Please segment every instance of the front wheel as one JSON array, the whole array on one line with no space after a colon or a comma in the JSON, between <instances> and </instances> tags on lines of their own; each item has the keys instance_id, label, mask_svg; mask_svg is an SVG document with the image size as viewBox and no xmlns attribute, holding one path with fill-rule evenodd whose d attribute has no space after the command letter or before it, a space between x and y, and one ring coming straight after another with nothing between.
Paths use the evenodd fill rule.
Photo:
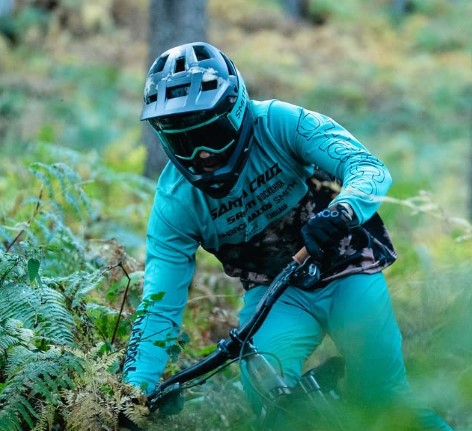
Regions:
<instances>
[{"instance_id":1,"label":"front wheel","mask_svg":"<svg viewBox=\"0 0 472 431\"><path fill-rule=\"evenodd\" d=\"M333 357L317 367L306 372L295 387L291 389L291 394L279 398L265 407L265 412L260 419L260 429L274 431L290 430L299 431L344 431L348 429L345 418L344 405L338 390L339 380L344 377L344 360L339 357Z\"/></svg>"},{"instance_id":2,"label":"front wheel","mask_svg":"<svg viewBox=\"0 0 472 431\"><path fill-rule=\"evenodd\" d=\"M324 398L314 394L302 396L298 394L292 394L275 402L270 406L265 414L259 418L258 425L252 429L256 431L284 431L288 430L299 431L347 431L348 429L344 422L345 416L343 412L344 408L342 400L333 398Z\"/></svg>"}]
</instances>

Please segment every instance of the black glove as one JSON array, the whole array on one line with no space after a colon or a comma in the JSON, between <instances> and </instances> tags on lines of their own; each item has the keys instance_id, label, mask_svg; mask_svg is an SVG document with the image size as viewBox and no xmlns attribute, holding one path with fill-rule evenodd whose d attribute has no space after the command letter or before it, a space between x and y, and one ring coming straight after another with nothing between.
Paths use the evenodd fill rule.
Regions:
<instances>
[{"instance_id":1,"label":"black glove","mask_svg":"<svg viewBox=\"0 0 472 431\"><path fill-rule=\"evenodd\" d=\"M340 205L336 205L320 212L309 219L306 224L302 227L301 232L305 245L310 255L315 262L319 263L323 261L324 253L330 248L338 243L344 236L348 235L350 229L348 224L353 220L346 207Z\"/></svg>"}]
</instances>

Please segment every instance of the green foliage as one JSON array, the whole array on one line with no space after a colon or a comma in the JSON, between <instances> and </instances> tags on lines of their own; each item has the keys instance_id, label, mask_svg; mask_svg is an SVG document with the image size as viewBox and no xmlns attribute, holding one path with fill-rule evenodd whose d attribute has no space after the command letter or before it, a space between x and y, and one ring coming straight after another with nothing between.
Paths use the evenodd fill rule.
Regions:
<instances>
[{"instance_id":1,"label":"green foliage","mask_svg":"<svg viewBox=\"0 0 472 431\"><path fill-rule=\"evenodd\" d=\"M63 209L65 205L81 220L85 220L90 214L90 204L85 194L81 183L82 179L66 164L60 163L50 165L38 162L31 165L31 172L40 182L38 186L39 196L28 196L23 201L15 202L13 207L5 212L4 223L11 223L10 227L4 224L0 226L5 238L4 246L6 251L13 249L25 249L25 260L20 255L6 256L6 261L16 261L28 266L27 272L30 276L36 271L34 279L38 277L39 265L39 259L35 255L61 251L63 257L69 257L65 263L71 266L79 263L79 254L83 252L83 243L72 231L68 224L71 219ZM26 221L15 223L9 216L9 212L14 212L17 217L29 217ZM16 235L13 240L7 232L16 230ZM18 276L21 272L21 266L16 266ZM28 209L29 215L25 214Z\"/></svg>"},{"instance_id":2,"label":"green foliage","mask_svg":"<svg viewBox=\"0 0 472 431\"><path fill-rule=\"evenodd\" d=\"M87 428L76 428L81 420L83 425L97 418L97 411L106 423L105 411L116 428L118 411L140 418L139 407L130 405L130 397L134 390L119 382L116 353L112 365L105 367L100 357L112 351L123 352L123 346L129 336L131 313L122 310L123 317L103 299L113 288L124 309L123 291L114 287L125 275L135 290L140 288L142 277L141 268L116 241L88 241L84 235L84 227L97 217L97 201L88 196L84 189L88 182L67 163L34 162L30 166L29 175L21 179L24 185L21 199L8 203L3 200L0 229L3 237L0 250L0 288L2 295L0 306L0 421L3 430L50 429L54 423L66 423L68 429L99 429L96 424ZM79 400L70 413L65 398L68 389L77 396L78 387L94 387L93 396L108 399L113 388L115 407L107 411L111 404L95 404L96 410L92 411L93 398L83 404L89 408L81 410ZM130 182L143 199L149 197L131 175L127 175ZM83 158L74 152L66 151L70 160L80 164ZM100 379L114 385L95 386ZM110 175L107 181L111 188L117 187ZM101 172L97 169L97 182Z\"/></svg>"},{"instance_id":3,"label":"green foliage","mask_svg":"<svg viewBox=\"0 0 472 431\"><path fill-rule=\"evenodd\" d=\"M5 17L0 17L0 33L4 34L14 43L16 43L23 38L28 31L32 31L36 34L46 29L50 21L50 17L46 11L34 5L31 5L27 7L21 8L8 19Z\"/></svg>"},{"instance_id":4,"label":"green foliage","mask_svg":"<svg viewBox=\"0 0 472 431\"><path fill-rule=\"evenodd\" d=\"M70 313L65 306L65 298L61 293L44 285L33 288L25 284L16 282L2 284L2 296L4 300L0 305L0 315L4 319L17 319L22 321L27 328L34 329L36 334L44 338L44 340L50 343L62 345L71 345L73 342L73 337L74 321Z\"/></svg>"},{"instance_id":5,"label":"green foliage","mask_svg":"<svg viewBox=\"0 0 472 431\"><path fill-rule=\"evenodd\" d=\"M140 143L140 116L146 47L143 26L147 5L145 1L129 2L58 1L54 12L38 9L28 0L11 19L0 22L0 94L0 135L2 143L0 166L0 288L3 300L0 306L0 424L7 430L57 428L75 430L114 429L118 410L140 419L145 413L129 401L139 394L119 381L119 368L132 317L141 296L145 230L155 185L139 175L146 155ZM404 331L407 360L414 384L460 431L472 427L472 386L470 328L470 222L465 217L468 184L464 183L469 155L470 88L470 1L410 0L403 16L393 16L392 1L308 1L307 17L301 21L286 19L281 0L211 0L208 36L232 57L245 77L252 99L281 98L327 114L340 121L386 162L394 177L391 199L381 209L401 257L387 272L400 322ZM165 344L177 361L168 365L167 374L207 352L237 321L241 286L221 274L221 265L211 256L199 250L199 265L180 337L175 348ZM250 413L240 392L232 392L238 373L230 368L212 384L191 391L185 414L169 421L156 420L155 429L232 429L245 426ZM139 8L140 36L135 38L136 28L115 27L119 15L128 17L127 8ZM89 14L101 10L97 20Z\"/></svg>"},{"instance_id":6,"label":"green foliage","mask_svg":"<svg viewBox=\"0 0 472 431\"><path fill-rule=\"evenodd\" d=\"M8 350L12 347L19 345L27 346L31 346L31 342L33 338L34 334L32 330L25 328L23 323L21 320L13 319L5 319L0 325L0 358L2 358L6 355Z\"/></svg>"},{"instance_id":7,"label":"green foliage","mask_svg":"<svg viewBox=\"0 0 472 431\"><path fill-rule=\"evenodd\" d=\"M23 148L25 156L18 161L16 155L12 155L4 173L6 180L4 190L2 186L2 179L0 175L0 189L6 199L0 205L0 240L3 236L7 244L21 231L20 239L27 239L34 244L44 242L53 248L58 241L62 247L67 246L62 252L68 252L70 265L80 264L80 255L85 252L83 239L85 235L98 238L113 237L132 248L141 247L143 243L142 238L154 192L154 182L133 173L118 172L103 163L99 156L94 152L85 154L69 148L34 141ZM33 182L30 174L23 165L30 161L29 169L39 181ZM12 221L8 214L14 214L16 219ZM15 188L5 186L11 181ZM52 265L56 262L50 260L47 265ZM16 175L18 171L22 172L21 176Z\"/></svg>"},{"instance_id":8,"label":"green foliage","mask_svg":"<svg viewBox=\"0 0 472 431\"><path fill-rule=\"evenodd\" d=\"M472 293L470 289L471 266L457 263L449 267L444 265L439 269L431 269L429 273L410 276L408 280L398 279L391 283L394 300L405 340L405 355L411 381L416 391L423 395L427 404L435 407L445 415L454 429L463 429L460 424L469 422L472 403L470 388L472 372L470 365L472 361L472 340L467 329L472 324L469 311L472 304Z\"/></svg>"},{"instance_id":9,"label":"green foliage","mask_svg":"<svg viewBox=\"0 0 472 431\"><path fill-rule=\"evenodd\" d=\"M116 372L122 359L122 353L103 354L101 348L97 345L98 349L93 349L82 357L87 364L87 368L73 388L64 391L64 405L62 411L65 417L65 430L90 431L118 428L118 413L122 412L136 423L144 423L147 410L142 404L144 403L143 396L138 389L129 385L124 385L120 382ZM141 404L134 402L140 400Z\"/></svg>"},{"instance_id":10,"label":"green foliage","mask_svg":"<svg viewBox=\"0 0 472 431\"><path fill-rule=\"evenodd\" d=\"M334 18L341 19L345 21L353 18L357 10L355 2L351 1L339 2L332 2L328 0L312 0L308 2L308 18L312 20L316 24L321 25Z\"/></svg>"},{"instance_id":11,"label":"green foliage","mask_svg":"<svg viewBox=\"0 0 472 431\"><path fill-rule=\"evenodd\" d=\"M12 347L5 367L6 383L0 394L0 423L2 423L2 429L6 431L23 429L23 424L27 424L32 429L36 421L41 417L40 413L48 404L57 406L60 401L60 391L74 386L72 376L83 372L84 364L76 355L61 348L52 347L45 351L38 352L21 346Z\"/></svg>"},{"instance_id":12,"label":"green foliage","mask_svg":"<svg viewBox=\"0 0 472 431\"><path fill-rule=\"evenodd\" d=\"M16 88L4 89L0 92L0 134L5 137L6 140L13 139L13 135L18 132L18 127L12 127L15 118L19 116L23 105L25 102L25 94L21 90Z\"/></svg>"}]
</instances>

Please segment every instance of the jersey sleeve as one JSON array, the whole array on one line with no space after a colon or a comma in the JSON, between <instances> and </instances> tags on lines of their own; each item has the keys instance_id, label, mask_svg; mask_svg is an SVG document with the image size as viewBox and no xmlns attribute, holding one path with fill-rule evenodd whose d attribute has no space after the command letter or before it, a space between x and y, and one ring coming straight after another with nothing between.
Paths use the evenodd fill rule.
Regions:
<instances>
[{"instance_id":1,"label":"jersey sleeve","mask_svg":"<svg viewBox=\"0 0 472 431\"><path fill-rule=\"evenodd\" d=\"M133 326L123 370L124 380L141 388L144 393L151 394L168 361L167 348L174 343L179 333L184 310L188 296L188 290L195 271L195 253L198 246L197 240L184 229L184 224L188 217L178 213L174 207L161 204L160 199L156 198L148 226L146 246L147 245L143 295Z\"/></svg>"},{"instance_id":2,"label":"jersey sleeve","mask_svg":"<svg viewBox=\"0 0 472 431\"><path fill-rule=\"evenodd\" d=\"M342 183L342 187L338 196L331 202L330 206L336 203L348 203L356 214L359 225L371 218L381 205L382 197L386 195L391 185L392 180L389 172L385 165L365 148L362 144L343 127L327 116L292 105L286 107L273 104L272 108L275 118L272 122L286 141L294 155L300 162L316 166L340 179Z\"/></svg>"}]
</instances>

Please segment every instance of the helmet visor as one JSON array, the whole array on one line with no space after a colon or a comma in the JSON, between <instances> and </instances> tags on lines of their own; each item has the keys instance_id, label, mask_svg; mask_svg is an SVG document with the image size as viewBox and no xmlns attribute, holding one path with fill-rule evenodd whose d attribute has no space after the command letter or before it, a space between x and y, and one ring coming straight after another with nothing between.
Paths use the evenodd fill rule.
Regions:
<instances>
[{"instance_id":1,"label":"helmet visor","mask_svg":"<svg viewBox=\"0 0 472 431\"><path fill-rule=\"evenodd\" d=\"M226 115L221 115L215 117L208 121L191 127L176 129L157 129L153 123L153 119L148 120L157 131L162 141L176 157L188 161L193 160L199 151L206 151L219 154L230 148L237 138L238 132L233 125L228 119Z\"/></svg>"}]
</instances>

